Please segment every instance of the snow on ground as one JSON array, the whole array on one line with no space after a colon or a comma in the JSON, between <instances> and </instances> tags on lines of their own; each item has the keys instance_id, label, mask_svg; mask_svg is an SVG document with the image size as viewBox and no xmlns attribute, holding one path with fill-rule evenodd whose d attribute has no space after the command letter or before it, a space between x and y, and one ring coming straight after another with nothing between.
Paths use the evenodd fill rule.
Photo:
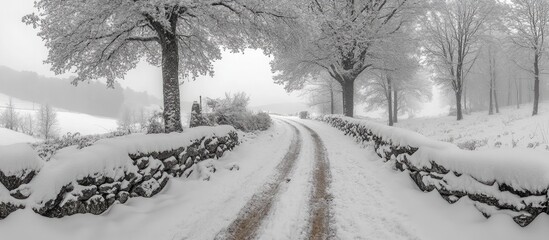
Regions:
<instances>
[{"instance_id":1,"label":"snow on ground","mask_svg":"<svg viewBox=\"0 0 549 240\"><path fill-rule=\"evenodd\" d=\"M29 208L15 212L0 222L1 239L200 239L213 239L216 234L231 222L254 193L258 192L288 150L293 135L291 127L276 118L273 127L265 132L248 137L241 145L218 160L210 161L218 168L209 181L176 178L169 182L165 190L151 199L133 198L123 205L116 205L103 215L76 215L58 219L50 219L36 214ZM453 205L449 204L436 193L423 193L414 184L408 175L394 170L375 155L372 149L362 147L338 130L320 122L299 119L318 133L326 147L330 163L332 182L329 190L333 198L331 202L336 232L338 239L424 239L428 240L495 239L501 240L522 239L546 239L549 234L549 216L543 213L527 227L521 228L506 214L497 214L486 220L467 198L463 198ZM261 239L295 239L301 237L308 209L305 199L310 192L312 164L314 152L310 135L303 127L298 127L303 135L303 148L289 182L283 186L260 232ZM228 170L236 164L240 170ZM27 230L32 225L32 231Z\"/></svg>"},{"instance_id":2,"label":"snow on ground","mask_svg":"<svg viewBox=\"0 0 549 240\"><path fill-rule=\"evenodd\" d=\"M330 190L333 197L333 206L337 236L341 239L417 239L416 234L404 216L402 210L395 208L395 198L389 194L391 190L385 185L387 180L392 181L394 180L380 178L378 174L386 169L367 164L368 151L361 148L348 137L343 135L340 131L323 123L311 121L305 123L319 134L327 148L332 177L332 184Z\"/></svg>"},{"instance_id":3,"label":"snow on ground","mask_svg":"<svg viewBox=\"0 0 549 240\"><path fill-rule=\"evenodd\" d=\"M434 191L430 193L422 193L407 174L396 171L377 156L371 148L363 148L353 141L351 137L344 136L342 132L323 123L312 121L304 121L312 128L317 131L326 144L329 154L333 180L332 191L338 235L343 239L421 239L430 240L493 239L502 240L527 239L531 240L546 239L549 234L549 215L541 214L528 226L524 228L517 225L507 214L497 214L486 220L468 198L463 198L453 205L449 204Z\"/></svg>"},{"instance_id":4,"label":"snow on ground","mask_svg":"<svg viewBox=\"0 0 549 240\"><path fill-rule=\"evenodd\" d=\"M43 162L38 156L34 150L32 149L30 145L23 143L18 144L14 144L9 146L0 146L0 154L1 158L0 163L0 169L4 174L8 176L15 175L22 176L24 170L30 170L37 171L43 166Z\"/></svg>"},{"instance_id":5,"label":"snow on ground","mask_svg":"<svg viewBox=\"0 0 549 240\"><path fill-rule=\"evenodd\" d=\"M500 109L500 113L491 116L487 115L487 111L475 112L469 115L464 115L464 119L460 121L456 121L455 116L450 116L431 118L401 119L395 126L412 130L431 138L456 144L462 148L469 149L504 148L533 148L545 150L549 150L549 102L542 102L540 105L540 115L531 117L532 108L532 104L523 104L520 109L516 109L516 106L504 107Z\"/></svg>"},{"instance_id":6,"label":"snow on ground","mask_svg":"<svg viewBox=\"0 0 549 240\"><path fill-rule=\"evenodd\" d=\"M209 181L193 180L178 178L172 179L161 193L150 199L142 198L133 198L123 205L116 205L109 211L99 216L88 214L71 216L59 219L46 218L32 212L30 208L14 212L7 218L0 221L1 239L140 239L213 239L216 233L229 224L248 200L261 186L287 151L292 137L292 129L276 120L274 126L269 130L256 136L253 140L245 141L232 152L228 152L219 160L213 161L217 169ZM226 166L239 165L239 170L229 171ZM33 226L32 231L28 231L28 226Z\"/></svg>"},{"instance_id":7,"label":"snow on ground","mask_svg":"<svg viewBox=\"0 0 549 240\"><path fill-rule=\"evenodd\" d=\"M33 143L39 141L39 139L37 139L31 136L21 133L4 128L0 128L0 146L7 145L9 145L19 143Z\"/></svg>"},{"instance_id":8,"label":"snow on ground","mask_svg":"<svg viewBox=\"0 0 549 240\"><path fill-rule=\"evenodd\" d=\"M310 196L313 178L311 169L313 168L314 164L315 147L312 138L308 133L306 129L294 123L290 123L298 128L301 133L303 140L300 154L292 173L289 176L289 181L280 192L280 196L276 200L270 214L266 218L261 230L258 235L263 239L304 239L307 235L307 227L310 208L308 200Z\"/></svg>"},{"instance_id":9,"label":"snow on ground","mask_svg":"<svg viewBox=\"0 0 549 240\"><path fill-rule=\"evenodd\" d=\"M70 112L63 109L54 108L57 112L57 118L58 122L57 127L60 135L70 132L72 133L79 132L83 135L98 134L104 134L117 129L117 120L112 118L100 117L82 113ZM34 118L39 108L39 104L32 104L34 103L14 98L12 100L17 112L23 117L29 114L31 114ZM7 105L10 97L0 93L0 106L3 107ZM0 108L0 112L4 110L4 108Z\"/></svg>"}]
</instances>

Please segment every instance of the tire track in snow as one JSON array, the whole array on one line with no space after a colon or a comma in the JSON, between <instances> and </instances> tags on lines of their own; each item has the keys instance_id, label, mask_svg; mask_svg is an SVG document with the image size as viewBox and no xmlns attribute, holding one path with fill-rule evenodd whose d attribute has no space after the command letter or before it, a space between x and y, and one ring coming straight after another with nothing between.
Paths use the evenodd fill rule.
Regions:
<instances>
[{"instance_id":1,"label":"tire track in snow","mask_svg":"<svg viewBox=\"0 0 549 240\"><path fill-rule=\"evenodd\" d=\"M285 123L291 126L294 132L294 136L292 140L288 151L280 163L277 165L275 173L271 176L260 192L256 193L252 197L240 211L237 217L228 227L217 234L215 239L253 239L256 237L257 231L260 227L263 219L267 216L280 189L280 187L286 180L300 154L302 142L301 132L293 124Z\"/></svg>"},{"instance_id":2,"label":"tire track in snow","mask_svg":"<svg viewBox=\"0 0 549 240\"><path fill-rule=\"evenodd\" d=\"M396 202L388 187L393 186L387 181L392 181L392 175L385 176L381 173L392 167L383 163L371 150L365 149L357 144L350 138L338 130L322 122L307 121L307 125L316 130L324 141L327 147L327 153L329 157L332 176L331 192L334 198L331 204L333 211L333 227L337 232L336 239L359 239L376 240L380 239L403 240L419 240L417 234L404 213L395 207ZM392 168L389 173L394 174Z\"/></svg>"},{"instance_id":3,"label":"tire track in snow","mask_svg":"<svg viewBox=\"0 0 549 240\"><path fill-rule=\"evenodd\" d=\"M311 191L311 196L309 202L310 206L309 215L310 213L309 226L309 230L307 239L331 239L335 238L335 231L332 224L333 220L331 205L332 197L329 191L331 180L329 161L326 148L321 138L314 130L300 122L292 121L304 127L310 134L313 140L315 148L315 152L314 157L315 159L313 173L313 183Z\"/></svg>"}]
</instances>

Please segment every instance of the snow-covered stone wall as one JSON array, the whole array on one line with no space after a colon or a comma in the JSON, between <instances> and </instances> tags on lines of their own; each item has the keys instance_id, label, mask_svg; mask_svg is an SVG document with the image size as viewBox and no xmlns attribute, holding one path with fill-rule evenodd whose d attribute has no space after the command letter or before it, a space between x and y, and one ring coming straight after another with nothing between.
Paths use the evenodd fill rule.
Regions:
<instances>
[{"instance_id":1,"label":"snow-covered stone wall","mask_svg":"<svg viewBox=\"0 0 549 240\"><path fill-rule=\"evenodd\" d=\"M417 133L403 129L387 126L373 122L335 115L328 115L319 119L346 133L360 143L372 146L378 156L386 161L393 163L396 169L408 173L412 179L422 191L429 192L436 190L448 203L454 203L463 197L469 198L483 215L487 218L494 214L499 213L510 215L516 223L523 227L528 225L540 214L544 213L549 214L548 206L549 192L549 153L541 151L512 149L506 150L474 151L461 150L453 144L431 140Z\"/></svg>"},{"instance_id":2,"label":"snow-covered stone wall","mask_svg":"<svg viewBox=\"0 0 549 240\"><path fill-rule=\"evenodd\" d=\"M232 126L220 126L216 127L197 127L181 133L146 135L133 135L101 140L88 147L78 149L74 146L59 150L48 162L43 162L32 148L25 144L0 147L0 219L7 217L10 213L23 208L32 208L35 212L48 217L60 217L81 213L101 214L115 203L125 203L130 197L151 197L161 191L166 185L171 177L187 176L191 174L194 165L204 160L221 157L225 152L233 149L238 143L238 135Z\"/></svg>"}]
</instances>

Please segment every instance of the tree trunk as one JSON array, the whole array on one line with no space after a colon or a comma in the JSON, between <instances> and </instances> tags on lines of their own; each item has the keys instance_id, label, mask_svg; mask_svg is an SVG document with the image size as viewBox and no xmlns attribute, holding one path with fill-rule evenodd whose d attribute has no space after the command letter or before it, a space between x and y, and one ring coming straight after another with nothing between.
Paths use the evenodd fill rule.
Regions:
<instances>
[{"instance_id":1,"label":"tree trunk","mask_svg":"<svg viewBox=\"0 0 549 240\"><path fill-rule=\"evenodd\" d=\"M463 101L463 108L462 108L467 115L468 111L467 106L468 108L467 99L467 88L465 87L463 87L462 97Z\"/></svg>"},{"instance_id":2,"label":"tree trunk","mask_svg":"<svg viewBox=\"0 0 549 240\"><path fill-rule=\"evenodd\" d=\"M521 97L521 87L520 82L515 79L516 93L516 103L517 109L520 109Z\"/></svg>"},{"instance_id":3,"label":"tree trunk","mask_svg":"<svg viewBox=\"0 0 549 240\"><path fill-rule=\"evenodd\" d=\"M345 81L341 84L342 86L343 92L342 96L343 102L343 114L348 117L353 117L354 115L354 81Z\"/></svg>"},{"instance_id":4,"label":"tree trunk","mask_svg":"<svg viewBox=\"0 0 549 240\"><path fill-rule=\"evenodd\" d=\"M492 115L493 115L493 81L492 77L490 77L489 86L489 113L487 114ZM491 76L491 73L490 74Z\"/></svg>"},{"instance_id":5,"label":"tree trunk","mask_svg":"<svg viewBox=\"0 0 549 240\"><path fill-rule=\"evenodd\" d=\"M540 91L539 86L540 88L539 71L539 54L536 53L534 57L534 95L533 112L532 114L533 116L538 114L538 108L540 92L538 91Z\"/></svg>"},{"instance_id":6,"label":"tree trunk","mask_svg":"<svg viewBox=\"0 0 549 240\"><path fill-rule=\"evenodd\" d=\"M455 91L456 103L456 113L457 119L458 121L463 119L462 108L462 104L461 100L462 96L461 90L457 90L459 91Z\"/></svg>"},{"instance_id":7,"label":"tree trunk","mask_svg":"<svg viewBox=\"0 0 549 240\"><path fill-rule=\"evenodd\" d=\"M495 110L496 114L499 114L500 110L499 112L499 107L497 95L497 90L496 79L494 75L493 91L494 99Z\"/></svg>"},{"instance_id":8,"label":"tree trunk","mask_svg":"<svg viewBox=\"0 0 549 240\"><path fill-rule=\"evenodd\" d=\"M181 132L182 130L180 108L180 94L178 77L179 75L179 56L177 40L175 35L168 33L164 37L165 41L162 45L162 65L163 87L163 95L164 109L163 116L165 124L165 133L174 132Z\"/></svg>"},{"instance_id":9,"label":"tree trunk","mask_svg":"<svg viewBox=\"0 0 549 240\"><path fill-rule=\"evenodd\" d=\"M393 111L392 106L393 108L392 97L392 84L391 79L388 75L387 78L387 84L388 88L385 94L388 102L387 107L388 105L388 124L389 126L393 126Z\"/></svg>"},{"instance_id":10,"label":"tree trunk","mask_svg":"<svg viewBox=\"0 0 549 240\"><path fill-rule=\"evenodd\" d=\"M393 91L393 106L394 104L393 111L393 121L394 123L398 123L398 97L397 88L395 87Z\"/></svg>"},{"instance_id":11,"label":"tree trunk","mask_svg":"<svg viewBox=\"0 0 549 240\"><path fill-rule=\"evenodd\" d=\"M331 114L332 114L336 113L334 111L334 92L333 85L331 85L330 90L330 108Z\"/></svg>"}]
</instances>

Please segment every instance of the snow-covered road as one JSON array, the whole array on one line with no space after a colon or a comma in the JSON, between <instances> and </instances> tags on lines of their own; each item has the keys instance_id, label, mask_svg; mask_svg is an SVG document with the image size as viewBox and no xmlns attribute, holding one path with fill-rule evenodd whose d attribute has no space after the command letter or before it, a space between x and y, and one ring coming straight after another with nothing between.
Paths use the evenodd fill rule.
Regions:
<instances>
[{"instance_id":1,"label":"snow-covered road","mask_svg":"<svg viewBox=\"0 0 549 240\"><path fill-rule=\"evenodd\" d=\"M0 222L0 239L196 239L348 239L545 239L549 234L549 217L542 215L526 228L518 227L508 216L495 216L487 220L466 200L450 205L434 193L421 193L407 175L396 171L382 161L369 149L361 147L339 131L321 122L288 118L275 118L273 127L267 131L247 139L240 146L220 159L212 161L218 170L211 176L209 181L182 179L172 179L164 191L150 199L134 198L123 205L116 205L108 212L100 216L88 215L76 215L59 219L49 219L33 213L31 209L20 210ZM236 164L240 170L228 170Z\"/></svg>"}]
</instances>

